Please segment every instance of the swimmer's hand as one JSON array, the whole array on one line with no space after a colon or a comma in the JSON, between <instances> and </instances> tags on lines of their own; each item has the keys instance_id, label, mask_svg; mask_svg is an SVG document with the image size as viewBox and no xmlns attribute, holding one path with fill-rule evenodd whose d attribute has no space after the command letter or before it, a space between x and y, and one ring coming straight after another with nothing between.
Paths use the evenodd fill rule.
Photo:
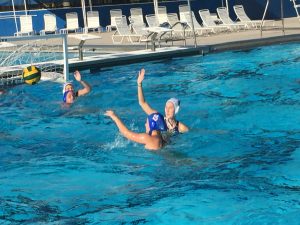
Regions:
<instances>
[{"instance_id":1,"label":"swimmer's hand","mask_svg":"<svg viewBox=\"0 0 300 225\"><path fill-rule=\"evenodd\" d=\"M108 116L113 119L115 116L116 118L116 113L115 115L114 111L110 110L107 110L104 115Z\"/></svg>"},{"instance_id":2,"label":"swimmer's hand","mask_svg":"<svg viewBox=\"0 0 300 225\"><path fill-rule=\"evenodd\" d=\"M81 76L80 72L76 70L74 73L74 77L79 83L81 80Z\"/></svg>"},{"instance_id":3,"label":"swimmer's hand","mask_svg":"<svg viewBox=\"0 0 300 225\"><path fill-rule=\"evenodd\" d=\"M139 71L138 80L137 78L137 82L138 86L140 83L141 85L144 79L145 71L145 69L142 69Z\"/></svg>"}]
</instances>

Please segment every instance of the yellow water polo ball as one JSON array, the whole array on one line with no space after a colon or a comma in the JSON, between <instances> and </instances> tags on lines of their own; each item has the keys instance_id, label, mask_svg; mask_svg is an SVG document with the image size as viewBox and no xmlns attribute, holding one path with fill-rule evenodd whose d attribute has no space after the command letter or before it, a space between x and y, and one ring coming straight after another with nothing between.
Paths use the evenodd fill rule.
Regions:
<instances>
[{"instance_id":1,"label":"yellow water polo ball","mask_svg":"<svg viewBox=\"0 0 300 225\"><path fill-rule=\"evenodd\" d=\"M35 84L39 82L41 77L41 70L37 67L33 65L31 66L27 66L29 67L24 68L22 75L23 79L25 82L26 83L31 85Z\"/></svg>"}]
</instances>

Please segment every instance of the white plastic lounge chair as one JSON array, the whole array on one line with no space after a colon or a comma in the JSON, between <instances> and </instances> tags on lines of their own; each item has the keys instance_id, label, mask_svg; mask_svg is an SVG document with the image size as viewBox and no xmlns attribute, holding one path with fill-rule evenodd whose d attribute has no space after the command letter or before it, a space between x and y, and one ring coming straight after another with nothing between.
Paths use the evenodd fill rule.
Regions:
<instances>
[{"instance_id":1,"label":"white plastic lounge chair","mask_svg":"<svg viewBox=\"0 0 300 225\"><path fill-rule=\"evenodd\" d=\"M185 19L184 13L188 13L189 11L188 5L179 5L179 14L180 20L182 23L186 23L187 21Z\"/></svg>"},{"instance_id":2,"label":"white plastic lounge chair","mask_svg":"<svg viewBox=\"0 0 300 225\"><path fill-rule=\"evenodd\" d=\"M48 33L53 33L57 34L58 30L57 29L56 16L53 14L44 14L44 29L40 31L40 35L46 35Z\"/></svg>"},{"instance_id":3,"label":"white plastic lounge chair","mask_svg":"<svg viewBox=\"0 0 300 225\"><path fill-rule=\"evenodd\" d=\"M142 8L131 8L130 11L131 16L129 18L130 23L133 24L133 23L139 26L144 26L145 28L145 24L144 22Z\"/></svg>"},{"instance_id":4,"label":"white plastic lounge chair","mask_svg":"<svg viewBox=\"0 0 300 225\"><path fill-rule=\"evenodd\" d=\"M169 13L168 15L167 13L168 19L168 23L170 24L170 28L173 30L172 35L176 38L180 39L181 38L184 42L184 46L186 46L186 40L189 36L189 34L193 34L191 32L191 30L187 24L185 24L181 23L179 19L178 20L178 15L175 13Z\"/></svg>"},{"instance_id":5,"label":"white plastic lounge chair","mask_svg":"<svg viewBox=\"0 0 300 225\"><path fill-rule=\"evenodd\" d=\"M155 14L148 14L150 15L146 15L146 20L149 27L159 27L160 25L160 24L158 20L158 19Z\"/></svg>"},{"instance_id":6,"label":"white plastic lounge chair","mask_svg":"<svg viewBox=\"0 0 300 225\"><path fill-rule=\"evenodd\" d=\"M243 29L247 28L247 24L242 22L235 22L230 18L226 7L218 7L217 10L218 16L224 25L226 25L230 27L230 29L235 30Z\"/></svg>"},{"instance_id":7,"label":"white plastic lounge chair","mask_svg":"<svg viewBox=\"0 0 300 225\"><path fill-rule=\"evenodd\" d=\"M187 32L188 30L188 35L192 35L191 30L192 32L192 24L190 14L189 15L190 11L188 5L179 5L179 12L180 22L184 24L185 23L188 27ZM208 32L214 32L212 28L206 28L201 26L196 19L193 11L192 10L192 15L194 26L197 35L198 34L203 34L203 31Z\"/></svg>"},{"instance_id":8,"label":"white plastic lounge chair","mask_svg":"<svg viewBox=\"0 0 300 225\"><path fill-rule=\"evenodd\" d=\"M61 33L67 33L68 35L69 31L74 31L76 33L81 31L81 28L79 27L78 18L78 14L76 12L72 12L70 13L66 13L66 28L61 29L60 32Z\"/></svg>"},{"instance_id":9,"label":"white plastic lounge chair","mask_svg":"<svg viewBox=\"0 0 300 225\"><path fill-rule=\"evenodd\" d=\"M182 24L181 23L178 17L177 13L168 13L167 16L167 20L168 20L167 22L171 25L169 26L173 26L178 23Z\"/></svg>"},{"instance_id":10,"label":"white plastic lounge chair","mask_svg":"<svg viewBox=\"0 0 300 225\"><path fill-rule=\"evenodd\" d=\"M160 25L167 24L168 24L167 8L164 6L159 6L158 9L157 18Z\"/></svg>"},{"instance_id":11,"label":"white plastic lounge chair","mask_svg":"<svg viewBox=\"0 0 300 225\"><path fill-rule=\"evenodd\" d=\"M151 29L150 33L155 33L155 40L159 42L159 43L162 41L169 41L182 40L182 36L179 37L176 33L173 33L173 29L168 28L164 27L161 27L161 25L158 20L157 16L153 14L149 14L151 15L146 15L146 20L149 27L149 31ZM152 38L153 40L153 35Z\"/></svg>"},{"instance_id":12,"label":"white plastic lounge chair","mask_svg":"<svg viewBox=\"0 0 300 225\"><path fill-rule=\"evenodd\" d=\"M132 29L133 33L138 35L142 37L145 36L145 37L148 36L149 33L148 32L145 28L145 26L140 24L134 24L136 23L132 24Z\"/></svg>"},{"instance_id":13,"label":"white plastic lounge chair","mask_svg":"<svg viewBox=\"0 0 300 225\"><path fill-rule=\"evenodd\" d=\"M203 10L199 10L199 14L203 23L203 26L206 27L212 28L214 33L216 33L224 31L230 30L230 27L225 25L216 24L215 19L211 14L209 10L207 9L201 9Z\"/></svg>"},{"instance_id":14,"label":"white plastic lounge chair","mask_svg":"<svg viewBox=\"0 0 300 225\"><path fill-rule=\"evenodd\" d=\"M132 24L131 25L132 33L136 35L138 36L136 37L140 37L139 42L145 42L147 43L151 41L151 37L149 36L151 36L147 30L146 31L145 26L144 24L140 24L134 23Z\"/></svg>"},{"instance_id":15,"label":"white plastic lounge chair","mask_svg":"<svg viewBox=\"0 0 300 225\"><path fill-rule=\"evenodd\" d=\"M32 15L23 15L19 17L20 19L20 31L19 31L14 34L15 36L30 35L34 35L35 33L34 29L33 31L32 19Z\"/></svg>"},{"instance_id":16,"label":"white plastic lounge chair","mask_svg":"<svg viewBox=\"0 0 300 225\"><path fill-rule=\"evenodd\" d=\"M106 30L109 31L113 31L111 30L116 29L116 25L115 18L122 18L122 10L120 9L112 9L111 11L110 9L110 14L111 24L107 26L106 25Z\"/></svg>"},{"instance_id":17,"label":"white plastic lounge chair","mask_svg":"<svg viewBox=\"0 0 300 225\"><path fill-rule=\"evenodd\" d=\"M140 42L141 37L142 35L132 33L130 28L127 23L127 19L126 16L121 16L123 17L116 17L114 18L116 29L115 33L112 36L112 40L114 44L119 44L123 42L124 38L127 38L128 41L132 43L136 42Z\"/></svg>"},{"instance_id":18,"label":"white plastic lounge chair","mask_svg":"<svg viewBox=\"0 0 300 225\"><path fill-rule=\"evenodd\" d=\"M209 27L204 27L199 24L195 17L194 13L192 11L192 16L194 28L196 32L196 34L200 35L205 34L212 32L213 32L213 29ZM189 12L184 12L183 14L182 12L180 19L182 18L192 31L192 22L191 17Z\"/></svg>"},{"instance_id":19,"label":"white plastic lounge chair","mask_svg":"<svg viewBox=\"0 0 300 225\"><path fill-rule=\"evenodd\" d=\"M87 29L89 30L96 31L98 31L100 34L101 28L99 20L99 12L97 11L88 11L87 14L87 27L88 25Z\"/></svg>"},{"instance_id":20,"label":"white plastic lounge chair","mask_svg":"<svg viewBox=\"0 0 300 225\"><path fill-rule=\"evenodd\" d=\"M173 33L178 34L185 38L186 36L186 32L189 31L190 31L190 29L187 25L180 22L176 13L169 13L168 15L167 13L168 23L169 23L171 27L170 27L173 31ZM186 30L187 29L189 30Z\"/></svg>"},{"instance_id":21,"label":"white plastic lounge chair","mask_svg":"<svg viewBox=\"0 0 300 225\"><path fill-rule=\"evenodd\" d=\"M259 28L261 24L261 20L251 20L246 13L244 9L243 5L236 5L234 6L233 6L235 14L237 15L237 17L239 20L240 21L247 24L247 25L255 28Z\"/></svg>"}]
</instances>

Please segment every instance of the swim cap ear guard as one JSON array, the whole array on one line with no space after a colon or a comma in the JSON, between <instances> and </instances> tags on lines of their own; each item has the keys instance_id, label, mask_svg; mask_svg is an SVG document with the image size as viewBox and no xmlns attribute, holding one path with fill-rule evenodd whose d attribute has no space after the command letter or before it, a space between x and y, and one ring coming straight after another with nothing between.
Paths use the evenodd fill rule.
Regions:
<instances>
[{"instance_id":1,"label":"swim cap ear guard","mask_svg":"<svg viewBox=\"0 0 300 225\"><path fill-rule=\"evenodd\" d=\"M176 115L179 111L180 107L180 100L179 100L176 98L171 98L166 102L170 102L174 105L175 113Z\"/></svg>"},{"instance_id":2,"label":"swim cap ear guard","mask_svg":"<svg viewBox=\"0 0 300 225\"><path fill-rule=\"evenodd\" d=\"M148 134L151 135L153 130L161 131L165 131L167 130L167 126L163 117L160 113L152 113L147 117L148 119L149 127L150 129Z\"/></svg>"}]
</instances>

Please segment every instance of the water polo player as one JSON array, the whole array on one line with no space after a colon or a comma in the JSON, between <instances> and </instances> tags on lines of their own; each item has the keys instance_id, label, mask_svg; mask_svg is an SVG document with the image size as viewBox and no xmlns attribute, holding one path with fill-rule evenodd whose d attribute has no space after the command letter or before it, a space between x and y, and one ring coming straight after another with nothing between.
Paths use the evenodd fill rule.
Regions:
<instances>
[{"instance_id":1,"label":"water polo player","mask_svg":"<svg viewBox=\"0 0 300 225\"><path fill-rule=\"evenodd\" d=\"M144 144L146 149L153 150L157 150L163 147L163 141L161 133L161 131L166 131L167 128L163 117L161 114L157 113L150 114L147 118L145 125L146 132L144 133L137 133L132 131L127 128L121 120L114 112L109 110L110 111L106 111L105 115L109 116L115 123L117 126L122 135L128 139L141 144Z\"/></svg>"},{"instance_id":2,"label":"water polo player","mask_svg":"<svg viewBox=\"0 0 300 225\"><path fill-rule=\"evenodd\" d=\"M175 116L179 111L180 106L180 102L179 100L175 98L171 98L166 102L165 109L165 115L164 119L166 123L168 130L168 132L173 133L183 133L188 131L188 127L181 122L177 121L175 117ZM151 108L150 106L145 100L142 87L142 83L144 79L145 71L143 68L139 73L137 81L138 89L138 97L139 103L142 108L147 115L157 112L156 110Z\"/></svg>"},{"instance_id":3,"label":"water polo player","mask_svg":"<svg viewBox=\"0 0 300 225\"><path fill-rule=\"evenodd\" d=\"M74 89L73 84L70 82L64 84L63 89L63 102L68 104L72 104L74 102L75 98L89 93L91 89L89 84L81 79L81 75L79 71L75 71L74 73L74 77L83 87L83 89L81 89L75 92Z\"/></svg>"}]
</instances>

